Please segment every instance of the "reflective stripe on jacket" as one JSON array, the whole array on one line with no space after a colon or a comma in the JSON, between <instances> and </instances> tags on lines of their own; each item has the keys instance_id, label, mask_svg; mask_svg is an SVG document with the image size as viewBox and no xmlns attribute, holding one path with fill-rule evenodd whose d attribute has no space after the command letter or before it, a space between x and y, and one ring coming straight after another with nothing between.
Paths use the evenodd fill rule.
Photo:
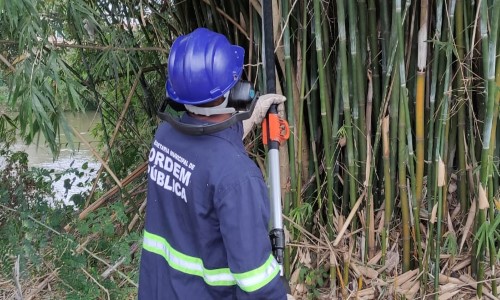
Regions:
<instances>
[{"instance_id":1,"label":"reflective stripe on jacket","mask_svg":"<svg viewBox=\"0 0 500 300\"><path fill-rule=\"evenodd\" d=\"M148 176L148 197L139 282L139 299L286 299L285 290L279 278L279 266L271 253L271 246L268 234L269 206L268 191L260 171L247 155L241 140L242 128L240 123L215 134L203 136L184 135L165 123L158 128L149 157ZM184 115L183 122L198 124L199 121Z\"/></svg>"},{"instance_id":2,"label":"reflective stripe on jacket","mask_svg":"<svg viewBox=\"0 0 500 300\"><path fill-rule=\"evenodd\" d=\"M236 274L232 274L229 268L211 269L206 269L201 259L196 257L192 257L181 253L171 247L169 243L163 238L145 231L143 245L144 249L150 252L163 256L171 268L175 269L186 274L194 275L202 277L206 284L213 286L231 286L237 284L243 290L247 292L254 292L266 284L274 278L280 270L277 262L271 254L267 261L262 265L256 269L244 273Z\"/></svg>"}]
</instances>

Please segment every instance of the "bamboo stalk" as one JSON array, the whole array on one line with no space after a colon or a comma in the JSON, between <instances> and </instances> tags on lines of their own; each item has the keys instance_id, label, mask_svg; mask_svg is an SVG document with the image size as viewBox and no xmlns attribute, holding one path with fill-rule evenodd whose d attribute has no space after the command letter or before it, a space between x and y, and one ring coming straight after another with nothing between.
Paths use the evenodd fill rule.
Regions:
<instances>
[{"instance_id":1,"label":"bamboo stalk","mask_svg":"<svg viewBox=\"0 0 500 300\"><path fill-rule=\"evenodd\" d=\"M381 40L382 58L382 71L383 81L386 81L388 77L387 73L388 71L388 59L389 61L388 55L390 52L390 34L389 30L390 28L389 15L389 11L390 7L386 1L379 0L378 5L380 9L381 21L381 36L382 42Z\"/></svg>"},{"instance_id":2,"label":"bamboo stalk","mask_svg":"<svg viewBox=\"0 0 500 300\"><path fill-rule=\"evenodd\" d=\"M295 101L293 95L291 54L290 53L290 32L288 19L289 13L288 0L282 0L282 18L285 22L282 24L283 32L284 59L285 61L285 95L288 100L286 104L287 110L287 116L291 137L287 141L289 157L289 164L290 188L288 197L285 199L296 199L296 180L295 141L297 137L295 127L296 129L294 106ZM287 247L285 252L284 263L285 276L288 278L290 274L290 257L289 248ZM285 201L283 213L286 215L290 215L290 201Z\"/></svg>"},{"instance_id":3,"label":"bamboo stalk","mask_svg":"<svg viewBox=\"0 0 500 300\"><path fill-rule=\"evenodd\" d=\"M466 170L466 153L465 144L466 134L465 130L466 114L466 101L465 97L466 93L465 90L466 88L464 80L464 51L465 47L464 38L464 17L463 0L457 0L456 13L456 20L455 24L456 32L456 44L458 60L457 87L458 123L457 125L458 129L457 147L458 145L458 163L459 167L458 174L459 182L458 186L461 209L464 213L468 211L467 183Z\"/></svg>"},{"instance_id":4,"label":"bamboo stalk","mask_svg":"<svg viewBox=\"0 0 500 300\"><path fill-rule=\"evenodd\" d=\"M413 139L410 119L407 82L406 75L404 57L404 47L399 47L397 48L399 59L400 85L402 104L403 102L403 110L405 114L406 130L408 157L409 158L407 162L410 179L410 187L412 206L416 209L416 197L415 192L416 181L414 160L415 162L415 154L413 146ZM401 13L396 14L396 20L398 24L402 24L397 28L399 45L404 45L404 40L402 31L403 23L404 23L401 18ZM420 237L420 230L419 223L415 223L415 233L418 238ZM405 13L409 10L410 1L406 0Z\"/></svg>"},{"instance_id":5,"label":"bamboo stalk","mask_svg":"<svg viewBox=\"0 0 500 300\"><path fill-rule=\"evenodd\" d=\"M367 61L367 56L366 58L367 52L367 22L368 18L367 13L367 4L366 0L357 0L357 5L359 8L359 25L358 29L360 56L360 61L363 71L366 67ZM367 83L363 82L364 88L366 91L366 84Z\"/></svg>"},{"instance_id":6,"label":"bamboo stalk","mask_svg":"<svg viewBox=\"0 0 500 300\"><path fill-rule=\"evenodd\" d=\"M488 14L486 1L481 2L481 33L483 48L483 64L486 76L486 96L487 102L485 108L485 118L482 143L480 177L478 201L479 214L478 225L486 222L486 209L490 207L490 217L493 217L492 199L487 199L488 179L490 170L492 149L490 149L490 144L494 130L493 125L493 119L495 115L495 110L498 106L495 107L496 93L495 70L497 41L498 35L498 26L500 15L500 1L495 1L491 9L492 16L490 26L491 33L488 36L487 28ZM478 249L479 254L478 261L478 274L477 297L482 297L483 292L484 266L483 262L485 249Z\"/></svg>"},{"instance_id":7,"label":"bamboo stalk","mask_svg":"<svg viewBox=\"0 0 500 300\"><path fill-rule=\"evenodd\" d=\"M375 156L378 152L380 136L382 136L382 141L383 147L382 151L383 157L384 179L384 224L382 232L381 243L382 250L381 259L383 264L385 264L387 248L387 240L390 221L392 214L392 207L394 191L393 178L394 169L391 169L391 149L390 145L391 141L389 136L390 128L390 116L385 117L390 102L391 88L394 84L390 80L393 68L393 63L397 47L393 47L390 54L387 59L387 66L385 66L384 75L383 102L379 113L377 129L374 142L370 171L368 179L368 189L367 194L372 195L372 183L375 166L376 157ZM396 72L395 76L391 79L395 82L400 81L396 78L400 72Z\"/></svg>"},{"instance_id":8,"label":"bamboo stalk","mask_svg":"<svg viewBox=\"0 0 500 300\"><path fill-rule=\"evenodd\" d=\"M296 199L296 172L295 165L296 167L295 154L295 142L297 138L296 131L294 104L293 90L292 67L290 45L290 26L288 19L290 13L288 4L289 0L282 0L282 18L285 22L282 24L283 30L283 44L284 48L286 87L285 92L286 90L285 96L290 100L286 102L287 106L287 119L289 126L291 138L287 140L290 157L290 195L292 199Z\"/></svg>"},{"instance_id":9,"label":"bamboo stalk","mask_svg":"<svg viewBox=\"0 0 500 300\"><path fill-rule=\"evenodd\" d=\"M372 152L372 146L373 102L373 92L374 86L373 76L368 76L368 82L366 108L366 133L367 155L366 168L364 181L366 186L366 191L370 192L367 194L366 215L365 221L366 235L367 237L365 245L365 254L364 260L367 261L375 256L375 231L374 224L375 220L374 213L374 198L372 192L372 184L370 179ZM376 44L376 40L372 41L372 37L370 42ZM375 30L374 28L371 32L373 36ZM372 9L370 13L374 13L374 9ZM376 60L371 62L377 64ZM366 16L362 16L361 18L366 18ZM374 19L373 15L370 19ZM375 84L379 84L378 80Z\"/></svg>"},{"instance_id":10,"label":"bamboo stalk","mask_svg":"<svg viewBox=\"0 0 500 300\"><path fill-rule=\"evenodd\" d=\"M401 14L401 0L396 0L395 5L395 13L397 28L397 40L398 38L397 52L399 71L400 87L398 96L400 103L399 119L398 132L399 139L398 148L398 174L403 227L403 271L408 271L410 267L410 250L411 246L410 229L410 218L409 213L410 207L407 194L406 177L406 168L407 164L413 174L413 150L412 144L411 129L409 121L408 105L406 84L406 80L404 64L404 43L402 31ZM415 187L414 183L415 175L411 174L412 187ZM409 161L407 161L407 157L406 146L408 146ZM407 137L408 143L404 142L405 133Z\"/></svg>"},{"instance_id":11,"label":"bamboo stalk","mask_svg":"<svg viewBox=\"0 0 500 300\"><path fill-rule=\"evenodd\" d=\"M300 86L300 92L299 90L300 98L300 104L298 126L299 126L298 133L298 145L297 160L298 170L296 187L297 191L293 202L293 206L296 208L301 205L302 193L301 194L302 186L302 146L303 138L302 124L304 117L305 90L307 78L307 29L308 29L307 22L307 6L302 9L302 14L301 35L299 39L301 43L300 53L301 55L300 61L301 65ZM317 184L318 192L320 186L319 181ZM312 131L310 134L312 135Z\"/></svg>"},{"instance_id":12,"label":"bamboo stalk","mask_svg":"<svg viewBox=\"0 0 500 300\"><path fill-rule=\"evenodd\" d=\"M372 182L374 177L376 156L378 152L380 137L382 137L383 150L382 148L384 175L384 193L385 197L384 222L384 227L382 231L381 243L382 247L381 256L383 264L385 263L387 248L387 238L389 225L392 212L393 183L393 176L391 173L396 171L391 169L390 160L390 136L389 138L390 125L389 116L385 117L390 100L391 88L394 83L390 80L393 68L393 63L397 47L393 47L388 55L383 53L383 60L386 60L383 65L383 93L382 97L383 101L379 112L378 123L374 141L370 170L368 178L367 195L372 195ZM396 75L391 79L395 82L399 81L396 76L400 73L396 72ZM391 36L392 42L396 44L394 32L394 36Z\"/></svg>"},{"instance_id":13,"label":"bamboo stalk","mask_svg":"<svg viewBox=\"0 0 500 300\"><path fill-rule=\"evenodd\" d=\"M414 213L415 223L414 228L416 232L420 232L420 212L422 200L423 184L423 180L425 160L425 116L424 112L425 102L425 86L427 57L428 11L428 0L421 0L420 5L420 27L418 33L418 55L417 64L416 103L415 107L416 113L415 119L416 145L416 168L415 197L416 205L414 208ZM423 272L423 262L420 233L416 237L417 251L419 266L419 270Z\"/></svg>"},{"instance_id":14,"label":"bamboo stalk","mask_svg":"<svg viewBox=\"0 0 500 300\"><path fill-rule=\"evenodd\" d=\"M338 162L335 158L341 150L339 143L338 132L339 128L340 112L341 112L340 105L341 101L340 96L340 76L336 76L336 81L334 101L332 126L333 138L333 145L335 148L333 156L335 163L334 177L339 177L340 177L338 169ZM331 264L330 271L330 285L334 292L334 295L336 295L337 280L337 276L336 267L338 264L335 259ZM334 199L338 206L337 201L340 197L336 191L338 191L339 181L337 178L335 178L334 185ZM340 74L340 63L338 58L337 61L336 74ZM331 254L331 258L335 258L334 254Z\"/></svg>"},{"instance_id":15,"label":"bamboo stalk","mask_svg":"<svg viewBox=\"0 0 500 300\"><path fill-rule=\"evenodd\" d=\"M437 83L439 62L439 57L440 53L438 43L434 43L433 49L434 49L431 74L436 74L431 77L429 101L429 123L428 128L429 128L427 152L427 161L434 161L434 146L435 108ZM435 170L434 166L429 166L427 173L427 193L428 197L427 198L429 219L431 219L431 215L434 205L433 190L434 192L433 184L435 181L434 174ZM436 20L434 40L441 41L443 0L436 0L436 10L435 12ZM428 224L428 240L426 253L428 257L433 251L433 237L434 233L433 230L434 224L430 221ZM423 286L426 287L426 280L428 267L427 256L424 260Z\"/></svg>"},{"instance_id":16,"label":"bamboo stalk","mask_svg":"<svg viewBox=\"0 0 500 300\"><path fill-rule=\"evenodd\" d=\"M310 91L306 99L307 107L308 121L308 125L310 132L310 141L312 156L311 156L314 169L313 173L314 175L316 186L316 198L318 201L318 207L322 207L321 182L320 174L319 169L319 162L316 141L320 139L318 138L319 134L318 132L319 125L316 123L319 118L317 112L315 104L317 103L317 72L312 72L312 70L316 70L317 63L315 53L316 55L316 51L311 51L311 65L310 80L311 84ZM311 26L312 31L315 29Z\"/></svg>"},{"instance_id":17,"label":"bamboo stalk","mask_svg":"<svg viewBox=\"0 0 500 300\"><path fill-rule=\"evenodd\" d=\"M379 61L381 56L379 52L377 22L377 13L375 4L375 0L368 0L368 36L370 52L371 89L372 93L372 102L371 119L374 127L378 120L372 116L378 116L381 110L381 83L379 65ZM380 176L375 176L375 183L372 184L371 173L367 183L367 196L370 197L370 206L367 212L368 244L367 246L368 258L372 258L375 254L375 244L371 242L375 237L375 233L370 231L374 225L369 221L374 218L374 205L377 206L383 201L379 198L380 192L375 195L372 192L372 185L378 186L378 182L383 182L376 179ZM372 159L375 159L375 164L381 167L381 161L374 158L379 156L379 152L375 153L372 153L373 149L369 149L368 155L372 155ZM367 139L371 139L373 144L372 130L367 131ZM369 117L367 109L367 118Z\"/></svg>"},{"instance_id":18,"label":"bamboo stalk","mask_svg":"<svg viewBox=\"0 0 500 300\"><path fill-rule=\"evenodd\" d=\"M409 204L406 181L406 165L407 161L405 135L405 115L404 110L400 110L399 115L399 128L398 132L399 136L398 151L398 174L399 194L401 206L402 220L402 231L403 253L403 262L402 266L403 272L410 271L410 250L411 246L410 227ZM404 105L401 97L401 106Z\"/></svg>"},{"instance_id":19,"label":"bamboo stalk","mask_svg":"<svg viewBox=\"0 0 500 300\"><path fill-rule=\"evenodd\" d=\"M324 53L324 59L325 85L327 93L329 99L333 97L332 78L335 76L332 70L333 61L335 56L331 56L334 52L335 46L331 46L332 42L330 38L330 28L333 28L328 21L328 17L327 13L330 6L330 3L322 1L321 3L324 3L322 7L323 21L320 23L322 24L321 29L322 35L323 49L326 49ZM331 129L331 118L332 114L331 101L326 101L326 112L329 117L327 119ZM330 130L330 134L333 134L332 130Z\"/></svg>"},{"instance_id":20,"label":"bamboo stalk","mask_svg":"<svg viewBox=\"0 0 500 300\"><path fill-rule=\"evenodd\" d=\"M389 129L389 117L385 117L383 120L382 127L383 156L384 174L385 200L384 221L384 227L382 231L381 252L382 250L382 263L384 266L386 261L387 243L387 239L389 228L391 213L392 206L391 205L392 197L391 193L390 172L390 152Z\"/></svg>"},{"instance_id":21,"label":"bamboo stalk","mask_svg":"<svg viewBox=\"0 0 500 300\"><path fill-rule=\"evenodd\" d=\"M434 287L435 291L439 291L440 261L440 255L442 231L441 232L443 212L443 199L447 194L445 189L446 183L446 168L442 158L446 156L447 130L446 130L449 118L449 108L450 94L449 90L450 86L451 68L451 60L453 37L453 29L456 0L451 0L449 5L448 14L448 44L446 48L446 68L443 86L443 95L441 103L441 115L437 133L439 137L436 147L435 156L437 169L436 167L436 181L438 197L437 210L437 216L436 237L434 269ZM435 294L435 299L438 300L438 294Z\"/></svg>"},{"instance_id":22,"label":"bamboo stalk","mask_svg":"<svg viewBox=\"0 0 500 300\"><path fill-rule=\"evenodd\" d=\"M348 72L347 55L346 42L345 13L344 5L343 1L337 1L337 15L339 34L339 48L341 71L341 76L342 96L344 116L344 125L346 132L347 151L349 191L349 198L351 202L351 207L354 206L354 202L356 198L356 179L354 176L355 172L354 155L353 132L353 128L349 95Z\"/></svg>"},{"instance_id":23,"label":"bamboo stalk","mask_svg":"<svg viewBox=\"0 0 500 300\"><path fill-rule=\"evenodd\" d=\"M377 39L378 34L377 30L376 21L377 13L376 9L375 0L368 0L368 36L370 48L370 59L371 73L373 84L373 109L376 113L380 111L381 98L380 83L380 78L379 61L380 57L378 44Z\"/></svg>"},{"instance_id":24,"label":"bamboo stalk","mask_svg":"<svg viewBox=\"0 0 500 300\"><path fill-rule=\"evenodd\" d=\"M334 191L338 191L339 181L337 178L340 178L339 171L339 161L337 158L342 149L339 143L339 129L342 111L341 106L341 75L340 77L341 71L340 57L337 56L336 70L335 71L337 75L335 81L335 88L333 112L332 127L332 137L334 149L333 156L335 163L334 178L335 176L334 187ZM335 203L340 203L339 199L340 199L339 193L335 192L334 197Z\"/></svg>"},{"instance_id":25,"label":"bamboo stalk","mask_svg":"<svg viewBox=\"0 0 500 300\"><path fill-rule=\"evenodd\" d=\"M487 102L487 104L484 108L485 112L485 122L483 126L483 145L481 153L481 163L477 202L478 200L478 213L475 228L476 233L482 224L486 222L486 208L488 208L489 203L486 196L488 169L488 161L491 130L487 130L491 126L493 113L492 108L488 109L491 103ZM480 28L482 49L483 71L488 74L488 34L487 25L488 19L487 2L483 0L479 5L478 9L480 12ZM484 280L484 249L479 249L477 242L474 245L474 252L478 254L476 258L477 278L479 280ZM482 298L482 284L477 286L477 296ZM488 97L488 84L485 82L486 90L486 97Z\"/></svg>"},{"instance_id":26,"label":"bamboo stalk","mask_svg":"<svg viewBox=\"0 0 500 300\"><path fill-rule=\"evenodd\" d=\"M321 119L323 134L322 134L324 145L331 145L331 139L330 128L328 123L327 108L326 103L328 99L326 88L324 69L324 64L322 44L321 17L321 4L319 0L314 0L314 11L316 47L318 70L319 86L321 110ZM333 173L331 151L329 146L324 147L325 158L325 165L327 181L327 198L328 218L327 223L331 231L333 227L333 179L332 177Z\"/></svg>"},{"instance_id":27,"label":"bamboo stalk","mask_svg":"<svg viewBox=\"0 0 500 300\"><path fill-rule=\"evenodd\" d=\"M390 141L391 153L397 153L398 124L399 110L400 82L400 72L396 70L393 77L394 82L390 102L390 116L391 120L390 125ZM394 194L396 196L396 186L397 178L396 174L397 164L397 155L390 155L391 183L391 193L393 197L391 200L391 211L394 206ZM391 32L391 44L396 49L399 47L398 42L398 37L397 32L402 23L397 23L396 18L396 2L394 2L393 6ZM395 64L395 70L399 67L399 61L396 57Z\"/></svg>"},{"instance_id":28,"label":"bamboo stalk","mask_svg":"<svg viewBox=\"0 0 500 300\"><path fill-rule=\"evenodd\" d=\"M476 188L474 185L473 169L477 168L478 166L476 151L476 143L475 139L477 138L476 127L474 120L476 117L472 101L472 91L465 89L467 96L468 103L467 116L469 120L466 135L472 137L466 141L466 148L470 154L468 156L470 160L470 165L467 171L466 170L469 190L469 195L472 193L476 194ZM465 35L466 55L466 65L471 66L473 65L474 55L475 53L474 48L476 44L475 39L477 18L473 18L473 6L471 2L465 1L463 10L464 14L465 24L472 24L466 28L471 27L472 37L468 30L464 31ZM474 201L470 206L470 200L467 204L470 210L474 209L473 212L469 211L469 216L467 220L466 226L473 227L475 233L476 221L477 201ZM471 258L471 266L472 274L476 274L477 270L477 260L475 254ZM465 77L467 82L472 81L473 76L473 72L469 66L465 70ZM472 243L472 252L476 254L476 243ZM477 13L479 15L479 8Z\"/></svg>"},{"instance_id":29,"label":"bamboo stalk","mask_svg":"<svg viewBox=\"0 0 500 300\"><path fill-rule=\"evenodd\" d=\"M494 120L494 124L493 128L496 130L498 120L500 105L500 92L498 92L500 88L500 55L497 55L496 64L496 76L495 74L496 81L496 94L495 107L494 109L495 113ZM495 297L498 297L498 291L496 275L495 271L496 269L495 263L496 257L494 254L496 250L494 245L492 243L490 246L490 266L492 269L492 292ZM494 218L494 214L490 214L490 218ZM493 199L494 195L491 195L490 199ZM496 149L496 143L493 148ZM496 135L492 134L492 138ZM489 204L493 207L492 203ZM498 179L498 176L495 177ZM499 25L496 26L500 26L500 23Z\"/></svg>"},{"instance_id":30,"label":"bamboo stalk","mask_svg":"<svg viewBox=\"0 0 500 300\"><path fill-rule=\"evenodd\" d=\"M358 106L353 108L353 123L356 127L356 142L358 153L359 166L355 165L358 170L358 176L354 178L361 183L365 182L366 168L366 156L367 152L366 145L366 127L365 86L365 81L364 77L365 71L362 66L360 58L360 53L358 27L357 28L358 19L357 8L355 5L355 1L347 1L348 12L349 34L350 63L353 76L352 83L354 87L353 96L353 105ZM352 207L356 199L351 198L350 203ZM356 230L356 222L353 222L353 230Z\"/></svg>"}]
</instances>

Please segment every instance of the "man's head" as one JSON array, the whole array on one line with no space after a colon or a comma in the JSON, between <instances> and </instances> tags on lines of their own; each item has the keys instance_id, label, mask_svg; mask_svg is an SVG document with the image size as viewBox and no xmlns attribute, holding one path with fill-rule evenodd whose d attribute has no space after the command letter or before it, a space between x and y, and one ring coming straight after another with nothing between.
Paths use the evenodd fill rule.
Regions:
<instances>
[{"instance_id":1,"label":"man's head","mask_svg":"<svg viewBox=\"0 0 500 300\"><path fill-rule=\"evenodd\" d=\"M213 108L217 101L223 102L216 108L225 108L230 89L240 80L243 71L244 49L230 43L225 36L203 28L198 28L189 34L176 39L171 48L168 63L168 78L166 84L167 96L177 103L184 104L190 112L201 106ZM219 113L227 113L223 110Z\"/></svg>"},{"instance_id":2,"label":"man's head","mask_svg":"<svg viewBox=\"0 0 500 300\"><path fill-rule=\"evenodd\" d=\"M225 36L203 28L198 28L190 34L177 38L171 48L168 63L168 78L166 84L167 97L171 100L166 102L166 107L170 106L177 111L182 110L172 103L184 105L187 111L194 114L196 118L206 120L211 124L187 124L168 112L157 112L161 119L166 121L175 128L186 134L199 135L209 134L223 130L239 122L243 121L244 136L256 125L261 123L271 105L278 105L287 99L281 95L275 94L258 95L250 82L240 80L243 73L244 49L230 43Z\"/></svg>"}]
</instances>

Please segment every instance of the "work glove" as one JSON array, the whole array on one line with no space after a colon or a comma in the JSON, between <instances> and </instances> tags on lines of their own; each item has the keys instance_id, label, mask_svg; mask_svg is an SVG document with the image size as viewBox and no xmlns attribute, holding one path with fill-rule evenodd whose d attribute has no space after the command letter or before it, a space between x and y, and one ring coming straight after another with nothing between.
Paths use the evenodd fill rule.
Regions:
<instances>
[{"instance_id":1,"label":"work glove","mask_svg":"<svg viewBox=\"0 0 500 300\"><path fill-rule=\"evenodd\" d=\"M276 104L280 104L286 101L286 97L282 95L276 94L264 94L259 97L256 104L252 114L250 118L243 121L243 140L246 136L256 125L261 124L267 113L271 105Z\"/></svg>"},{"instance_id":2,"label":"work glove","mask_svg":"<svg viewBox=\"0 0 500 300\"><path fill-rule=\"evenodd\" d=\"M295 299L291 294L287 294L287 300L295 300Z\"/></svg>"}]
</instances>

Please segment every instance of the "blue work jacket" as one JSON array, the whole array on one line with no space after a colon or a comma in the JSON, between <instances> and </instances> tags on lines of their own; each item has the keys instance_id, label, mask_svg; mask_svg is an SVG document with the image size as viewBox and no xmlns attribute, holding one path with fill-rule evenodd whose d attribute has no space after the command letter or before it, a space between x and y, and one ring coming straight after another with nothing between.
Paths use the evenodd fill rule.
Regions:
<instances>
[{"instance_id":1,"label":"blue work jacket","mask_svg":"<svg viewBox=\"0 0 500 300\"><path fill-rule=\"evenodd\" d=\"M147 205L143 247L141 258L138 296L140 300L169 299L193 300L202 299L286 299L285 289L279 277L279 266L272 254L268 231L270 206L267 187L260 171L252 160L248 157L242 142L242 122L213 134L197 136L183 134L166 122L160 125L155 136L149 156ZM180 120L190 124L202 124L198 120L186 114Z\"/></svg>"}]
</instances>

